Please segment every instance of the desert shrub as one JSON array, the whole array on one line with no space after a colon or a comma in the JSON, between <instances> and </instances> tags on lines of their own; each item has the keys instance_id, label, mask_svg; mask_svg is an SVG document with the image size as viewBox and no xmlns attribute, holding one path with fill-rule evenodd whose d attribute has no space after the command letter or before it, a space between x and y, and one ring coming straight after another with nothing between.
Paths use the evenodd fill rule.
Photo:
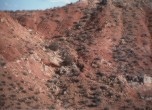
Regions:
<instances>
[{"instance_id":1,"label":"desert shrub","mask_svg":"<svg viewBox=\"0 0 152 110\"><path fill-rule=\"evenodd\" d=\"M101 0L100 4L103 5L107 5L107 0Z\"/></svg>"},{"instance_id":2,"label":"desert shrub","mask_svg":"<svg viewBox=\"0 0 152 110\"><path fill-rule=\"evenodd\" d=\"M64 55L64 62L63 60L62 65L67 66L72 65L73 60L71 56L70 55L66 55L65 57Z\"/></svg>"},{"instance_id":3,"label":"desert shrub","mask_svg":"<svg viewBox=\"0 0 152 110\"><path fill-rule=\"evenodd\" d=\"M82 73L84 69L84 64L83 64L79 62L77 62L77 66Z\"/></svg>"},{"instance_id":4,"label":"desert shrub","mask_svg":"<svg viewBox=\"0 0 152 110\"><path fill-rule=\"evenodd\" d=\"M121 8L125 7L125 2L122 0L114 0L113 2L115 6Z\"/></svg>"},{"instance_id":5,"label":"desert shrub","mask_svg":"<svg viewBox=\"0 0 152 110\"><path fill-rule=\"evenodd\" d=\"M48 107L48 110L55 110L55 106L54 105L50 105L52 106Z\"/></svg>"},{"instance_id":6,"label":"desert shrub","mask_svg":"<svg viewBox=\"0 0 152 110\"><path fill-rule=\"evenodd\" d=\"M64 8L64 10L67 14L68 12L68 8Z\"/></svg>"},{"instance_id":7,"label":"desert shrub","mask_svg":"<svg viewBox=\"0 0 152 110\"><path fill-rule=\"evenodd\" d=\"M2 59L0 59L0 66L5 66L6 64L6 62Z\"/></svg>"},{"instance_id":8,"label":"desert shrub","mask_svg":"<svg viewBox=\"0 0 152 110\"><path fill-rule=\"evenodd\" d=\"M57 19L53 20L57 23L60 23L60 20Z\"/></svg>"},{"instance_id":9,"label":"desert shrub","mask_svg":"<svg viewBox=\"0 0 152 110\"><path fill-rule=\"evenodd\" d=\"M12 77L10 76L6 77L10 80L12 80Z\"/></svg>"},{"instance_id":10,"label":"desert shrub","mask_svg":"<svg viewBox=\"0 0 152 110\"><path fill-rule=\"evenodd\" d=\"M3 88L0 88L0 91L3 91Z\"/></svg>"},{"instance_id":11,"label":"desert shrub","mask_svg":"<svg viewBox=\"0 0 152 110\"><path fill-rule=\"evenodd\" d=\"M59 44L56 42L54 42L52 43L47 47L51 50L56 51L57 51L59 47Z\"/></svg>"},{"instance_id":12,"label":"desert shrub","mask_svg":"<svg viewBox=\"0 0 152 110\"><path fill-rule=\"evenodd\" d=\"M109 110L109 107L105 107L104 110Z\"/></svg>"}]
</instances>

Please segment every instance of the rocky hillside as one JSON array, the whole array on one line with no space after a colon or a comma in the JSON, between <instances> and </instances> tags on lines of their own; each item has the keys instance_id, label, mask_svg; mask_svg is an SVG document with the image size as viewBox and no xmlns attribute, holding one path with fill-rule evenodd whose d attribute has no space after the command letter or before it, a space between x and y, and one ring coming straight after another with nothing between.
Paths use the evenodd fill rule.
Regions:
<instances>
[{"instance_id":1,"label":"rocky hillside","mask_svg":"<svg viewBox=\"0 0 152 110\"><path fill-rule=\"evenodd\" d=\"M45 10L32 11L0 12L0 110L5 110L9 109L18 110L30 109L63 110L152 110L152 0L80 0L80 1L63 7Z\"/></svg>"}]
</instances>

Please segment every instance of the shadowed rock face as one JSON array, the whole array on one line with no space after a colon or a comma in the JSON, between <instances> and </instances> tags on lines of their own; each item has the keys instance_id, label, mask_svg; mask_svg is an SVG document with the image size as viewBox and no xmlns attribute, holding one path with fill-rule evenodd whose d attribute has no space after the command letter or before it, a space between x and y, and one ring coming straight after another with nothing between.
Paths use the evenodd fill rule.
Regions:
<instances>
[{"instance_id":1,"label":"shadowed rock face","mask_svg":"<svg viewBox=\"0 0 152 110\"><path fill-rule=\"evenodd\" d=\"M152 37L152 4L151 0L105 0L95 1L87 0L88 4L80 1L74 4L70 4L61 8L50 9L42 11L28 11L6 12L0 12L0 109L16 109L37 109L60 110L130 110L152 110Z\"/></svg>"}]
</instances>

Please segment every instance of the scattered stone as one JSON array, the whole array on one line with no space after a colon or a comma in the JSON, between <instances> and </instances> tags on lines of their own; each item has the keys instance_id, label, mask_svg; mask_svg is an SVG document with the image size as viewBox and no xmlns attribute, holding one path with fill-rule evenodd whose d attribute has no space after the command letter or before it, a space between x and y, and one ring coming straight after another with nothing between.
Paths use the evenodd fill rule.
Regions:
<instances>
[{"instance_id":1,"label":"scattered stone","mask_svg":"<svg viewBox=\"0 0 152 110\"><path fill-rule=\"evenodd\" d=\"M34 31L32 29L28 29L29 33L30 32Z\"/></svg>"},{"instance_id":2,"label":"scattered stone","mask_svg":"<svg viewBox=\"0 0 152 110\"><path fill-rule=\"evenodd\" d=\"M71 67L63 66L56 71L57 74L62 75L74 76L78 76L80 73L80 71L78 67L74 64L75 65L69 66Z\"/></svg>"},{"instance_id":3,"label":"scattered stone","mask_svg":"<svg viewBox=\"0 0 152 110\"><path fill-rule=\"evenodd\" d=\"M5 18L1 18L0 21L2 23L4 23L5 22Z\"/></svg>"},{"instance_id":4,"label":"scattered stone","mask_svg":"<svg viewBox=\"0 0 152 110\"><path fill-rule=\"evenodd\" d=\"M152 77L145 75L144 78L144 84L152 84Z\"/></svg>"},{"instance_id":5,"label":"scattered stone","mask_svg":"<svg viewBox=\"0 0 152 110\"><path fill-rule=\"evenodd\" d=\"M94 68L99 68L101 64L101 59L99 58L95 58L92 63L91 66Z\"/></svg>"}]
</instances>

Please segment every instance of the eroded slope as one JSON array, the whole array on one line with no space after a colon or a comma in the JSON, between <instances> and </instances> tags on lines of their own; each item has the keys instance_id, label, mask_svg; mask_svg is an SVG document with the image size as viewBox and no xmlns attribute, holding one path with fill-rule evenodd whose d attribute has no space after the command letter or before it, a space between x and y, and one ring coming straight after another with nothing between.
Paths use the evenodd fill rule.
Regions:
<instances>
[{"instance_id":1,"label":"eroded slope","mask_svg":"<svg viewBox=\"0 0 152 110\"><path fill-rule=\"evenodd\" d=\"M89 2L85 1L52 10L40 11L7 13L1 12L0 50L1 58L0 62L1 66L0 87L0 99L1 109L55 109L59 110L61 109L70 110L74 109L91 110L111 110L126 109L130 110L139 109L148 110L152 109L152 68L151 27L151 16L152 8L150 0L135 0L131 1L123 0L104 0L100 2Z\"/></svg>"}]
</instances>

